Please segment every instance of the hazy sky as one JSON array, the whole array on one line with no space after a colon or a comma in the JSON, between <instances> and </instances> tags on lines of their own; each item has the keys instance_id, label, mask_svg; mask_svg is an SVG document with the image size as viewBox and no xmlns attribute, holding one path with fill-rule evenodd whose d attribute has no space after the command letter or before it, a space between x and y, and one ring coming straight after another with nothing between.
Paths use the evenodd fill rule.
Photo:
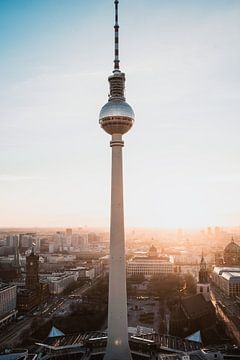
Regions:
<instances>
[{"instance_id":1,"label":"hazy sky","mask_svg":"<svg viewBox=\"0 0 240 360\"><path fill-rule=\"evenodd\" d=\"M125 218L128 226L181 227L216 225L240 225L240 0L120 0L121 69L127 73L127 100L135 109L136 119L134 127L125 138L124 158ZM101 107L107 101L108 87L107 77L112 71L113 13L113 0L0 0L0 226L79 226L84 225L107 226L109 222L111 153L109 145L110 137L99 128L98 115Z\"/></svg>"}]
</instances>

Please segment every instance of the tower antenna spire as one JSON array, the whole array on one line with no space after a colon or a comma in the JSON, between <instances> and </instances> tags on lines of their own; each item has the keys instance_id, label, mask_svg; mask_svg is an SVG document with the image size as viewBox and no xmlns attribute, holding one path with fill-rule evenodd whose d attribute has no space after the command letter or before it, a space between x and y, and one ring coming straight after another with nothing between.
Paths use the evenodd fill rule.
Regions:
<instances>
[{"instance_id":1,"label":"tower antenna spire","mask_svg":"<svg viewBox=\"0 0 240 360\"><path fill-rule=\"evenodd\" d=\"M114 34L114 71L112 72L116 72L119 71L119 62L120 64L119 55L119 32L118 15L118 8L119 0L115 0L114 2L115 6L115 17Z\"/></svg>"}]
</instances>

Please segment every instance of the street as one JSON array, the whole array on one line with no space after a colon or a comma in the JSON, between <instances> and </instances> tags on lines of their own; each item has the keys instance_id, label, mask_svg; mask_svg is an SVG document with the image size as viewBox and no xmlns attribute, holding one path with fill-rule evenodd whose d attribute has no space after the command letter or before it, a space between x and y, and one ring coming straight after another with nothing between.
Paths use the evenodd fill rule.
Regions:
<instances>
[{"instance_id":1,"label":"street","mask_svg":"<svg viewBox=\"0 0 240 360\"><path fill-rule=\"evenodd\" d=\"M240 346L240 310L234 300L232 299L227 298L220 290L213 285L211 283L211 296L213 304L215 307L217 312L224 322L227 328L229 335L234 341L236 345Z\"/></svg>"},{"instance_id":2,"label":"street","mask_svg":"<svg viewBox=\"0 0 240 360\"><path fill-rule=\"evenodd\" d=\"M88 283L79 288L74 290L68 295L57 295L50 297L46 303L40 305L35 309L25 314L23 319L11 323L5 328L1 330L0 335L0 348L3 348L15 346L21 339L21 335L24 330L30 329L33 320L37 318L41 318L41 324L49 320L54 317L59 316L67 316L70 312L70 305L74 302L81 302L81 298L84 293L93 285Z\"/></svg>"}]
</instances>

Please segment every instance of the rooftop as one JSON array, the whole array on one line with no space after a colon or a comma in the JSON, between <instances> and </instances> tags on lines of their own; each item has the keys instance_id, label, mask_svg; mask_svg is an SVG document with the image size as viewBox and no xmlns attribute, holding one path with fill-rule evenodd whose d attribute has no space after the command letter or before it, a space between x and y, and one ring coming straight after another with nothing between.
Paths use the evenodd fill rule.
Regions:
<instances>
[{"instance_id":1,"label":"rooftop","mask_svg":"<svg viewBox=\"0 0 240 360\"><path fill-rule=\"evenodd\" d=\"M10 284L0 283L0 291L4 291L5 290L13 287L16 285Z\"/></svg>"},{"instance_id":2,"label":"rooftop","mask_svg":"<svg viewBox=\"0 0 240 360\"><path fill-rule=\"evenodd\" d=\"M224 272L221 274L223 278L232 282L237 281L239 282L240 280L240 271L238 272L234 272L234 271L232 272Z\"/></svg>"},{"instance_id":3,"label":"rooftop","mask_svg":"<svg viewBox=\"0 0 240 360\"><path fill-rule=\"evenodd\" d=\"M197 342L168 335L161 335L154 333L151 334L142 335L134 336L130 336L129 340L133 348L138 344L146 345L146 349L150 349L147 347L150 345L154 345L158 348L164 350L182 352L188 352L192 351L201 350L202 344ZM45 342L36 344L48 349L57 351L61 350L65 350L68 348L79 347L88 348L90 344L94 348L94 344L99 347L99 342L101 342L104 351L106 345L107 337L107 332L91 332L89 333L85 333L83 334L79 333L68 335L50 338L48 338Z\"/></svg>"},{"instance_id":4,"label":"rooftop","mask_svg":"<svg viewBox=\"0 0 240 360\"><path fill-rule=\"evenodd\" d=\"M217 275L222 275L223 272L239 273L240 273L240 266L238 267L214 267L214 268L213 272L219 274Z\"/></svg>"},{"instance_id":5,"label":"rooftop","mask_svg":"<svg viewBox=\"0 0 240 360\"><path fill-rule=\"evenodd\" d=\"M211 312L214 308L211 302L206 301L203 295L202 294L198 294L196 295L190 296L187 298L183 298L182 301L182 308L187 318L193 319L197 318L202 315Z\"/></svg>"}]
</instances>

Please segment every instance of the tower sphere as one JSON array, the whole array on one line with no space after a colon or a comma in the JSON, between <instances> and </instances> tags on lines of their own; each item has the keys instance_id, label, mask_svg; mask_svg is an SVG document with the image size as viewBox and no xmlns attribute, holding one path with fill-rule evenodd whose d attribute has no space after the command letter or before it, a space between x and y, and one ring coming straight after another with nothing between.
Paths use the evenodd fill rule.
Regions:
<instances>
[{"instance_id":1,"label":"tower sphere","mask_svg":"<svg viewBox=\"0 0 240 360\"><path fill-rule=\"evenodd\" d=\"M112 99L102 107L99 117L99 122L102 128L109 134L124 134L129 131L133 124L135 115L133 110L129 104L126 101L118 99Z\"/></svg>"}]
</instances>

